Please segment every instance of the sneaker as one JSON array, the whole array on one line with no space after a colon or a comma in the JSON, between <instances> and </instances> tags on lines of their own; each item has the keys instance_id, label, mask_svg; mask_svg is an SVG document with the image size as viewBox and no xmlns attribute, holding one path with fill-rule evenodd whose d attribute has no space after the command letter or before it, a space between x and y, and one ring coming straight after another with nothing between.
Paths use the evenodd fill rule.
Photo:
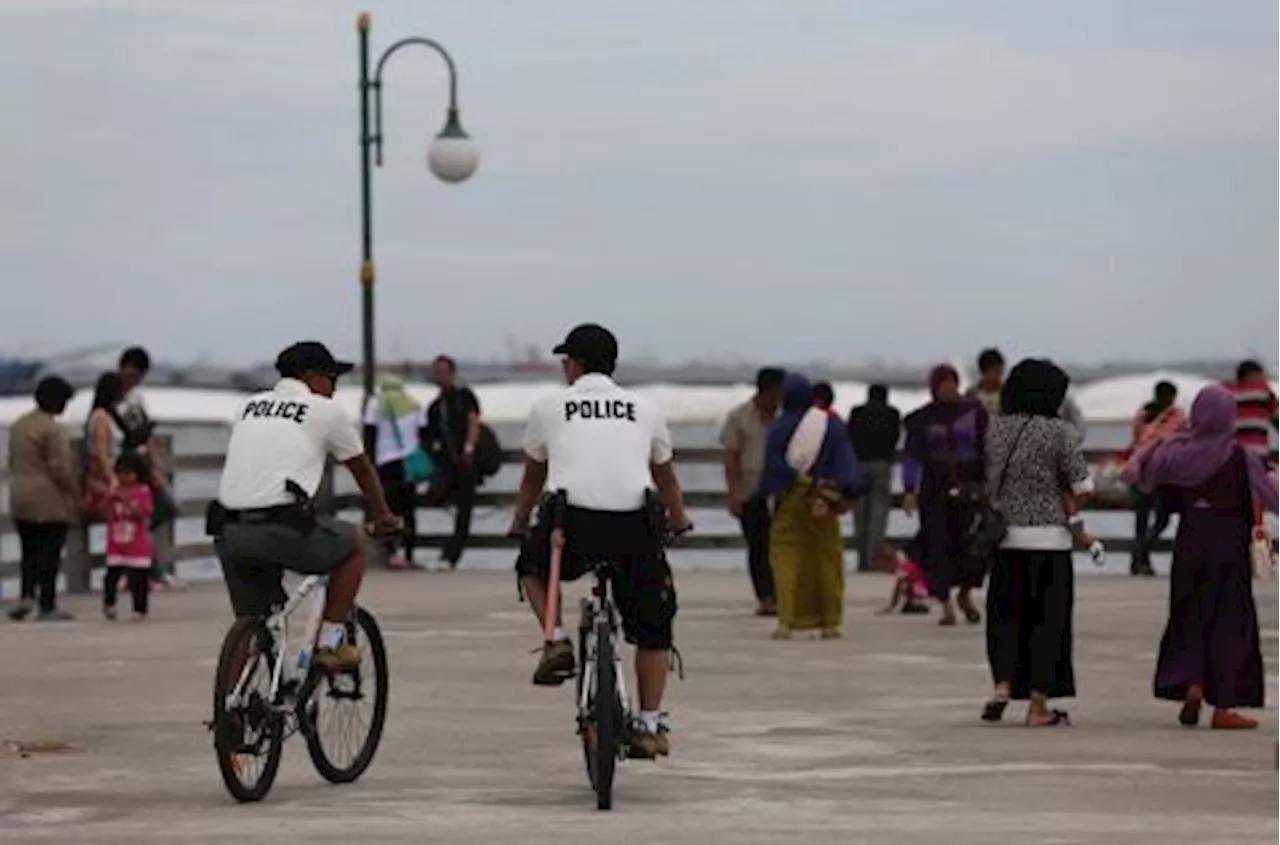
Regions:
<instances>
[{"instance_id":1,"label":"sneaker","mask_svg":"<svg viewBox=\"0 0 1280 845\"><path fill-rule=\"evenodd\" d=\"M9 610L8 616L11 621L23 621L33 612L34 606L32 602L23 600Z\"/></svg>"},{"instance_id":2,"label":"sneaker","mask_svg":"<svg viewBox=\"0 0 1280 845\"><path fill-rule=\"evenodd\" d=\"M658 732L649 732L642 729L638 730L628 748L628 757L632 759L655 759L660 756L667 756L670 751L670 746L667 733L660 727Z\"/></svg>"},{"instance_id":3,"label":"sneaker","mask_svg":"<svg viewBox=\"0 0 1280 845\"><path fill-rule=\"evenodd\" d=\"M533 676L533 685L544 686L558 686L574 676L576 672L576 664L571 643L565 639L557 642L548 642L543 647L538 665Z\"/></svg>"},{"instance_id":4,"label":"sneaker","mask_svg":"<svg viewBox=\"0 0 1280 845\"><path fill-rule=\"evenodd\" d=\"M657 747L659 755L664 756L669 756L671 748L670 736L671 732L669 727L664 721L660 721L656 735Z\"/></svg>"},{"instance_id":5,"label":"sneaker","mask_svg":"<svg viewBox=\"0 0 1280 845\"><path fill-rule=\"evenodd\" d=\"M840 627L832 626L822 628L821 633L821 639L842 639L843 637L842 629Z\"/></svg>"},{"instance_id":6,"label":"sneaker","mask_svg":"<svg viewBox=\"0 0 1280 845\"><path fill-rule=\"evenodd\" d=\"M148 615L145 613L134 612L132 616L132 621L135 623L139 623L145 621Z\"/></svg>"},{"instance_id":7,"label":"sneaker","mask_svg":"<svg viewBox=\"0 0 1280 845\"><path fill-rule=\"evenodd\" d=\"M42 611L37 615L37 621L42 622L60 622L73 621L75 617L70 613L64 610L58 609L52 609L54 610Z\"/></svg>"},{"instance_id":8,"label":"sneaker","mask_svg":"<svg viewBox=\"0 0 1280 845\"><path fill-rule=\"evenodd\" d=\"M775 640L790 640L792 637L792 628L778 624L771 636Z\"/></svg>"},{"instance_id":9,"label":"sneaker","mask_svg":"<svg viewBox=\"0 0 1280 845\"><path fill-rule=\"evenodd\" d=\"M166 573L161 576L161 580L165 587L172 590L182 590L187 587L187 583L182 579L175 575Z\"/></svg>"},{"instance_id":10,"label":"sneaker","mask_svg":"<svg viewBox=\"0 0 1280 845\"><path fill-rule=\"evenodd\" d=\"M116 606L110 606L104 605L103 610L104 617L109 621L116 621L118 617Z\"/></svg>"},{"instance_id":11,"label":"sneaker","mask_svg":"<svg viewBox=\"0 0 1280 845\"><path fill-rule=\"evenodd\" d=\"M362 654L359 648L353 644L344 642L335 648L317 648L313 657L313 662L322 669L330 671L342 669L352 669L360 667L362 663Z\"/></svg>"}]
</instances>

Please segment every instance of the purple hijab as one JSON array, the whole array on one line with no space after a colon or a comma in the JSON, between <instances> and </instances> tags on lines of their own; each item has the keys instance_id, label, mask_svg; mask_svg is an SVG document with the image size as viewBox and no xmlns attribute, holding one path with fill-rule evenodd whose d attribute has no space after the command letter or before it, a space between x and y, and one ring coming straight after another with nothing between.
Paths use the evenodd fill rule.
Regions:
<instances>
[{"instance_id":1,"label":"purple hijab","mask_svg":"<svg viewBox=\"0 0 1280 845\"><path fill-rule=\"evenodd\" d=\"M1221 385L1210 385L1200 391L1193 403L1188 423L1173 436L1140 449L1130 462L1126 474L1139 488L1149 491L1161 486L1195 488L1207 481L1234 456L1236 449L1236 423L1237 409L1234 395ZM1278 492L1263 463L1256 455L1244 450L1250 488L1258 504L1266 511L1277 512Z\"/></svg>"}]
</instances>

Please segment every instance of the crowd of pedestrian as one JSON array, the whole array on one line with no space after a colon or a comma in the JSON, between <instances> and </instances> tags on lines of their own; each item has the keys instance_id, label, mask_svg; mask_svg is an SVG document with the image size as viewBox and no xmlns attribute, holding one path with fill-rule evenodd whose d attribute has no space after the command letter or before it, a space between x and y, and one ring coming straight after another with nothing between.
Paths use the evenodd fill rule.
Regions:
<instances>
[{"instance_id":1,"label":"crowd of pedestrian","mask_svg":"<svg viewBox=\"0 0 1280 845\"><path fill-rule=\"evenodd\" d=\"M13 620L26 619L34 610L42 621L64 621L72 616L56 606L56 587L62 554L71 526L86 520L102 519L107 525L107 572L104 578L105 614L113 619L116 585L127 567L137 618L146 616L146 594L155 588L180 586L168 562L157 558L152 535L177 515L165 470L163 451L139 389L151 367L150 355L140 346L124 350L115 370L102 373L96 382L91 410L83 429L80 449L74 451L69 434L57 421L75 392L69 383L57 376L46 377L35 387L36 408L17 420L10 429L9 464L11 477L10 507L23 542L19 601L8 613Z\"/></svg>"},{"instance_id":2,"label":"crowd of pedestrian","mask_svg":"<svg viewBox=\"0 0 1280 845\"><path fill-rule=\"evenodd\" d=\"M993 690L980 715L984 721L1000 721L1010 700L1029 701L1025 723L1033 728L1070 724L1069 713L1052 705L1076 694L1073 660L1074 549L1089 549L1099 561L1102 547L1085 526L1081 505L1096 489L1083 449L1084 421L1071 397L1069 375L1048 360L1024 359L1006 375L1001 352L987 348L978 358L979 381L963 394L956 369L942 364L929 373L930 402L902 419L883 385L873 385L843 426L832 423L832 387L772 367L759 372L755 396L729 414L721 431L729 509L741 522L759 615L777 615L775 639L813 628L825 638L841 636L844 581L839 514L854 512L854 547L860 570L877 569L894 576L889 603L877 612L927 613L926 597L939 606L942 626L983 621L972 595L986 584L986 640ZM1123 478L1130 486L1135 518L1131 573L1152 576L1151 551L1173 515L1180 515L1171 571L1169 616L1154 680L1155 696L1182 702L1181 724L1197 725L1202 704L1214 707L1214 728L1251 728L1258 724L1235 709L1262 706L1263 669L1250 578L1274 568L1274 555L1263 527L1263 514L1277 510L1277 482L1269 444L1277 425L1277 400L1259 363L1246 360L1232 383L1200 390L1188 416L1179 407L1176 385L1162 380L1133 419L1131 445L1121 454ZM893 467L902 446L903 511L917 515L917 533L899 548L885 538L893 502Z\"/></svg>"}]
</instances>

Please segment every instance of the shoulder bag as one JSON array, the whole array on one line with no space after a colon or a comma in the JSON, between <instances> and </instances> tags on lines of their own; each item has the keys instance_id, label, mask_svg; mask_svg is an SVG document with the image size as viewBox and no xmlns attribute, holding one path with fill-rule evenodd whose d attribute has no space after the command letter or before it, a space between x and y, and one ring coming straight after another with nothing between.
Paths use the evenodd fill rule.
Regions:
<instances>
[{"instance_id":1,"label":"shoulder bag","mask_svg":"<svg viewBox=\"0 0 1280 845\"><path fill-rule=\"evenodd\" d=\"M409 483L414 485L431 481L435 474L435 466L432 458L418 445L402 458L402 462L405 480ZM391 429L393 438L399 450L404 451L404 442L398 419L394 417L389 404L384 401L383 408L385 417Z\"/></svg>"},{"instance_id":2,"label":"shoulder bag","mask_svg":"<svg viewBox=\"0 0 1280 845\"><path fill-rule=\"evenodd\" d=\"M1008 526L1006 517L994 504L1002 492L1009 467L1018 445L1031 420L1027 419L1019 429L1011 445L1002 469L993 495L985 498L968 532L968 545L970 553L983 559L995 553L1001 546L1008 534Z\"/></svg>"}]
</instances>

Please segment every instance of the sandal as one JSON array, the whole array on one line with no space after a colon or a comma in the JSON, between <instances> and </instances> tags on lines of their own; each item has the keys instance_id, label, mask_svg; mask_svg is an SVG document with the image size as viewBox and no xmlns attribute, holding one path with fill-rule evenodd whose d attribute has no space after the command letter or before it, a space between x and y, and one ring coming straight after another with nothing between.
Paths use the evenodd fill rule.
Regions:
<instances>
[{"instance_id":1,"label":"sandal","mask_svg":"<svg viewBox=\"0 0 1280 845\"><path fill-rule=\"evenodd\" d=\"M981 715L982 721L990 723L1000 722L1009 703L1009 699L992 699L985 703Z\"/></svg>"},{"instance_id":2,"label":"sandal","mask_svg":"<svg viewBox=\"0 0 1280 845\"><path fill-rule=\"evenodd\" d=\"M1178 718L1179 723L1186 727L1194 727L1198 726L1202 705L1202 699L1198 698L1187 698L1184 703L1180 711Z\"/></svg>"},{"instance_id":3,"label":"sandal","mask_svg":"<svg viewBox=\"0 0 1280 845\"><path fill-rule=\"evenodd\" d=\"M1071 725L1069 714L1065 710L1053 709L1049 711L1050 720L1046 722L1036 724L1032 724L1028 721L1025 726L1036 728L1040 727L1067 726Z\"/></svg>"}]
</instances>

